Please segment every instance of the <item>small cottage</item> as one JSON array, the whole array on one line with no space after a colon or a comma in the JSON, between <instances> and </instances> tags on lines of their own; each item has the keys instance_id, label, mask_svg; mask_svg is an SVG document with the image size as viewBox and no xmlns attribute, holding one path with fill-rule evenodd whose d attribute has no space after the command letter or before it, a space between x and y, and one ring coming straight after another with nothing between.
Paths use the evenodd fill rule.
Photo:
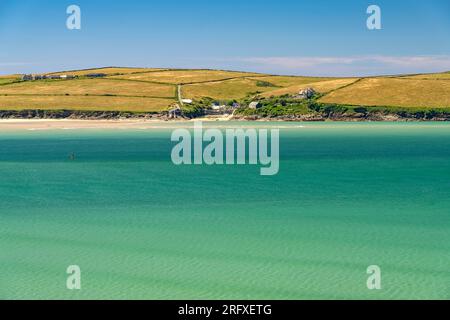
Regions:
<instances>
[{"instance_id":1,"label":"small cottage","mask_svg":"<svg viewBox=\"0 0 450 320\"><path fill-rule=\"evenodd\" d=\"M311 99L316 93L316 91L312 88L307 88L302 90L301 90L297 96L297 98L302 99Z\"/></svg>"},{"instance_id":2,"label":"small cottage","mask_svg":"<svg viewBox=\"0 0 450 320\"><path fill-rule=\"evenodd\" d=\"M260 102L256 101L253 102L252 101L249 105L249 108L252 109L257 109L262 107L262 104Z\"/></svg>"},{"instance_id":3,"label":"small cottage","mask_svg":"<svg viewBox=\"0 0 450 320\"><path fill-rule=\"evenodd\" d=\"M177 104L174 108L168 111L169 118L173 118L174 119L179 117L180 115L181 117L181 110L179 106Z\"/></svg>"}]
</instances>

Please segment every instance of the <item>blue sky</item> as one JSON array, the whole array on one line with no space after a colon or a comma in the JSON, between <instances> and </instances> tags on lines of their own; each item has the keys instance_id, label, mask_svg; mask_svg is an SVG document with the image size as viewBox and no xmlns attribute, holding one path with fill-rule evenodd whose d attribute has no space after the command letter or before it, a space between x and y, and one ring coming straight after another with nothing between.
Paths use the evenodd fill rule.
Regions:
<instances>
[{"instance_id":1,"label":"blue sky","mask_svg":"<svg viewBox=\"0 0 450 320\"><path fill-rule=\"evenodd\" d=\"M281 74L345 76L443 71L450 70L450 0L347 0L343 1L323 0L279 0L273 1L257 0L182 0L163 1L155 0L138 1L80 0L0 0L0 74L37 72L106 66L170 67L179 68L215 68L254 71ZM72 4L80 5L82 12L82 30L71 30L66 29L66 8ZM380 6L382 13L382 30L369 31L366 26L367 7L372 4Z\"/></svg>"}]
</instances>

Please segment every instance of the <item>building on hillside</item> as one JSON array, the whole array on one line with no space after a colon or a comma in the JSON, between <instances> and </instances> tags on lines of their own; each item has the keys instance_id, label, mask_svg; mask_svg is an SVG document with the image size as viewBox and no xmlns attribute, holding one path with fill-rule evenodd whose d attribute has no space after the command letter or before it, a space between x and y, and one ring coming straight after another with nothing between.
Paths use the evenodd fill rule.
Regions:
<instances>
[{"instance_id":1,"label":"building on hillside","mask_svg":"<svg viewBox=\"0 0 450 320\"><path fill-rule=\"evenodd\" d=\"M211 109L217 111L226 109L226 105L222 104L219 103L219 102L215 102L211 105Z\"/></svg>"},{"instance_id":2,"label":"building on hillside","mask_svg":"<svg viewBox=\"0 0 450 320\"><path fill-rule=\"evenodd\" d=\"M61 79L61 76L59 75L47 75L46 77L45 75L43 79L53 79L51 80Z\"/></svg>"},{"instance_id":3,"label":"building on hillside","mask_svg":"<svg viewBox=\"0 0 450 320\"><path fill-rule=\"evenodd\" d=\"M249 108L252 109L257 109L262 107L262 104L260 102L256 101L253 102L252 101L249 105Z\"/></svg>"},{"instance_id":4,"label":"building on hillside","mask_svg":"<svg viewBox=\"0 0 450 320\"><path fill-rule=\"evenodd\" d=\"M295 97L298 99L309 99L313 98L316 93L316 91L312 88L308 88L301 90L297 96Z\"/></svg>"},{"instance_id":5,"label":"building on hillside","mask_svg":"<svg viewBox=\"0 0 450 320\"><path fill-rule=\"evenodd\" d=\"M30 74L25 74L20 78L24 81L31 81L49 79L55 80L60 79L73 79L76 77L72 75L44 75L38 74L34 75Z\"/></svg>"},{"instance_id":6,"label":"building on hillside","mask_svg":"<svg viewBox=\"0 0 450 320\"><path fill-rule=\"evenodd\" d=\"M193 102L193 100L191 99L182 99L181 101L185 104L192 104Z\"/></svg>"},{"instance_id":7,"label":"building on hillside","mask_svg":"<svg viewBox=\"0 0 450 320\"><path fill-rule=\"evenodd\" d=\"M68 80L69 79L73 79L77 76L71 75L60 75L60 79Z\"/></svg>"},{"instance_id":8,"label":"building on hillside","mask_svg":"<svg viewBox=\"0 0 450 320\"><path fill-rule=\"evenodd\" d=\"M169 110L168 113L169 118L173 119L177 118L182 115L181 110L181 109L177 104L174 108Z\"/></svg>"}]
</instances>

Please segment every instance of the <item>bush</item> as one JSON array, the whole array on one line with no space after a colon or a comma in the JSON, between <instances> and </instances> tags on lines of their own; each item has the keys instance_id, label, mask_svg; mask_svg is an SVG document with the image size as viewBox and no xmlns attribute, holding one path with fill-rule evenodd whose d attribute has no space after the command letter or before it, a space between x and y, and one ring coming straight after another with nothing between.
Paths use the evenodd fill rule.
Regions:
<instances>
[{"instance_id":1,"label":"bush","mask_svg":"<svg viewBox=\"0 0 450 320\"><path fill-rule=\"evenodd\" d=\"M276 87L275 85L269 82L265 81L257 81L256 84L257 87Z\"/></svg>"}]
</instances>

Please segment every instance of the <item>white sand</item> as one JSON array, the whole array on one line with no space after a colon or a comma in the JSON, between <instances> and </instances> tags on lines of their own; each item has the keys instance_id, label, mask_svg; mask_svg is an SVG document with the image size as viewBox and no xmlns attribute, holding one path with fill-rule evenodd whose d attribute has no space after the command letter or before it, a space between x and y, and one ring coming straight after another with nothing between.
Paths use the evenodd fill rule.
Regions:
<instances>
[{"instance_id":1,"label":"white sand","mask_svg":"<svg viewBox=\"0 0 450 320\"><path fill-rule=\"evenodd\" d=\"M192 126L194 121L200 121L213 122L217 119L206 119L184 120L172 120L168 121L156 119L135 119L113 120L74 120L64 119L60 120L46 119L0 119L0 131L11 130L63 130L86 129L136 129L169 128L179 127L185 125L189 127ZM229 120L228 118L219 120L222 122Z\"/></svg>"}]
</instances>

